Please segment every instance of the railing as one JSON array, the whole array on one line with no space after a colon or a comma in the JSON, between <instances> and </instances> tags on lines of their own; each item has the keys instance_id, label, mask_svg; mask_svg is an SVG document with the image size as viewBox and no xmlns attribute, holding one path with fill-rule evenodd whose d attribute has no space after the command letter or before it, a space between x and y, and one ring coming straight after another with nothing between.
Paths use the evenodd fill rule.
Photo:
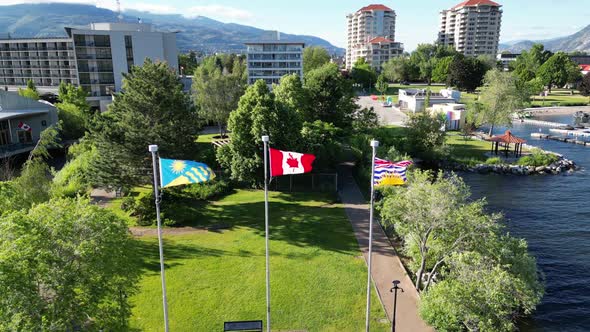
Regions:
<instances>
[{"instance_id":1,"label":"railing","mask_svg":"<svg viewBox=\"0 0 590 332\"><path fill-rule=\"evenodd\" d=\"M34 148L35 143L15 143L17 144L0 145L0 158L6 157L6 155L12 152L16 152L20 150L26 150Z\"/></svg>"}]
</instances>

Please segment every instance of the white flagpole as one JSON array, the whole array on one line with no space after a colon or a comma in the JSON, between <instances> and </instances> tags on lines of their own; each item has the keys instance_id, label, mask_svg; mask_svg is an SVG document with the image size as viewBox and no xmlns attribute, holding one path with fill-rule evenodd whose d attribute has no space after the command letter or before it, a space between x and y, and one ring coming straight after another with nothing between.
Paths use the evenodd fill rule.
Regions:
<instances>
[{"instance_id":1,"label":"white flagpole","mask_svg":"<svg viewBox=\"0 0 590 332\"><path fill-rule=\"evenodd\" d=\"M265 200L265 240L266 272L266 306L267 328L267 332L271 331L270 304L270 280L269 257L269 228L268 197L268 148L269 136L265 135L261 137L264 145L264 178Z\"/></svg>"},{"instance_id":2,"label":"white flagpole","mask_svg":"<svg viewBox=\"0 0 590 332\"><path fill-rule=\"evenodd\" d=\"M379 145L379 141L373 140L370 143L372 150L372 169L370 181L371 181L370 205L369 228L368 268L367 285L367 293L366 316L366 332L369 332L370 326L370 312L371 290L371 285L372 277L371 279L372 256L372 249L373 227L373 220L374 198L374 179L375 165L376 149Z\"/></svg>"},{"instance_id":3,"label":"white flagpole","mask_svg":"<svg viewBox=\"0 0 590 332\"><path fill-rule=\"evenodd\" d=\"M157 156L156 156L158 149L158 145L149 145L148 149L151 153L153 162L154 188L156 211L159 248L160 266L161 272L162 294L165 329L165 332L169 332L168 310L167 303L166 285L164 264L163 247L162 231L161 227L160 206L160 198L158 186L158 173Z\"/></svg>"}]
</instances>

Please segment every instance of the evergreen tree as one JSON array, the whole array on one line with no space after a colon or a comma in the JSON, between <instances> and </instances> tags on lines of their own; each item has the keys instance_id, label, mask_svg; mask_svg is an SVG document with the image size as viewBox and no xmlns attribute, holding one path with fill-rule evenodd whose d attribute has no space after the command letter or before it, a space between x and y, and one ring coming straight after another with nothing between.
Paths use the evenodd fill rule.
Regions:
<instances>
[{"instance_id":1,"label":"evergreen tree","mask_svg":"<svg viewBox=\"0 0 590 332\"><path fill-rule=\"evenodd\" d=\"M128 187L149 182L151 177L151 158L146 149L149 144L158 144L161 157L179 159L192 159L196 157L197 149L196 139L199 131L197 115L175 72L170 69L166 63L152 61L147 59L141 67L135 66L130 73L124 76L122 92L118 93L108 111L100 115L92 126L91 135L97 150L98 157L91 166L94 178L91 182L108 187Z\"/></svg>"}]
</instances>

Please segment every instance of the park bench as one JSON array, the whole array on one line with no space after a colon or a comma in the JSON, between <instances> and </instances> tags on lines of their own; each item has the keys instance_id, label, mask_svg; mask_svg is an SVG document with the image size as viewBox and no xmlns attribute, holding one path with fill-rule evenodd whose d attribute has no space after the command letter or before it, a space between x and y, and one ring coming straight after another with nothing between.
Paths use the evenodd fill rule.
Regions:
<instances>
[{"instance_id":1,"label":"park bench","mask_svg":"<svg viewBox=\"0 0 590 332\"><path fill-rule=\"evenodd\" d=\"M224 322L224 332L238 331L247 332L263 332L263 324L262 320L256 320L254 321L240 321L228 322Z\"/></svg>"}]
</instances>

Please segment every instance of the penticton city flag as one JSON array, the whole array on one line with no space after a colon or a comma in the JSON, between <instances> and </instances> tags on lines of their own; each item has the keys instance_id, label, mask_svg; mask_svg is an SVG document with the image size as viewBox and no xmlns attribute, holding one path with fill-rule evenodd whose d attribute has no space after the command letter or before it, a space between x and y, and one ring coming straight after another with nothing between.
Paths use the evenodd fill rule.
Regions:
<instances>
[{"instance_id":1,"label":"penticton city flag","mask_svg":"<svg viewBox=\"0 0 590 332\"><path fill-rule=\"evenodd\" d=\"M165 188L175 186L194 183L199 183L209 181L215 178L215 175L213 171L210 167L203 163L193 161L166 159L160 158L160 173L161 187Z\"/></svg>"},{"instance_id":2,"label":"penticton city flag","mask_svg":"<svg viewBox=\"0 0 590 332\"><path fill-rule=\"evenodd\" d=\"M270 148L270 169L272 177L277 176L295 174L300 174L310 172L312 169L312 164L315 159L315 156L311 154L306 154L288 151L284 151L276 149Z\"/></svg>"},{"instance_id":3,"label":"penticton city flag","mask_svg":"<svg viewBox=\"0 0 590 332\"><path fill-rule=\"evenodd\" d=\"M373 181L376 186L383 185L403 185L407 181L406 174L407 167L413 164L412 161L407 161L393 162L379 158L375 158L375 163L374 176Z\"/></svg>"}]
</instances>

